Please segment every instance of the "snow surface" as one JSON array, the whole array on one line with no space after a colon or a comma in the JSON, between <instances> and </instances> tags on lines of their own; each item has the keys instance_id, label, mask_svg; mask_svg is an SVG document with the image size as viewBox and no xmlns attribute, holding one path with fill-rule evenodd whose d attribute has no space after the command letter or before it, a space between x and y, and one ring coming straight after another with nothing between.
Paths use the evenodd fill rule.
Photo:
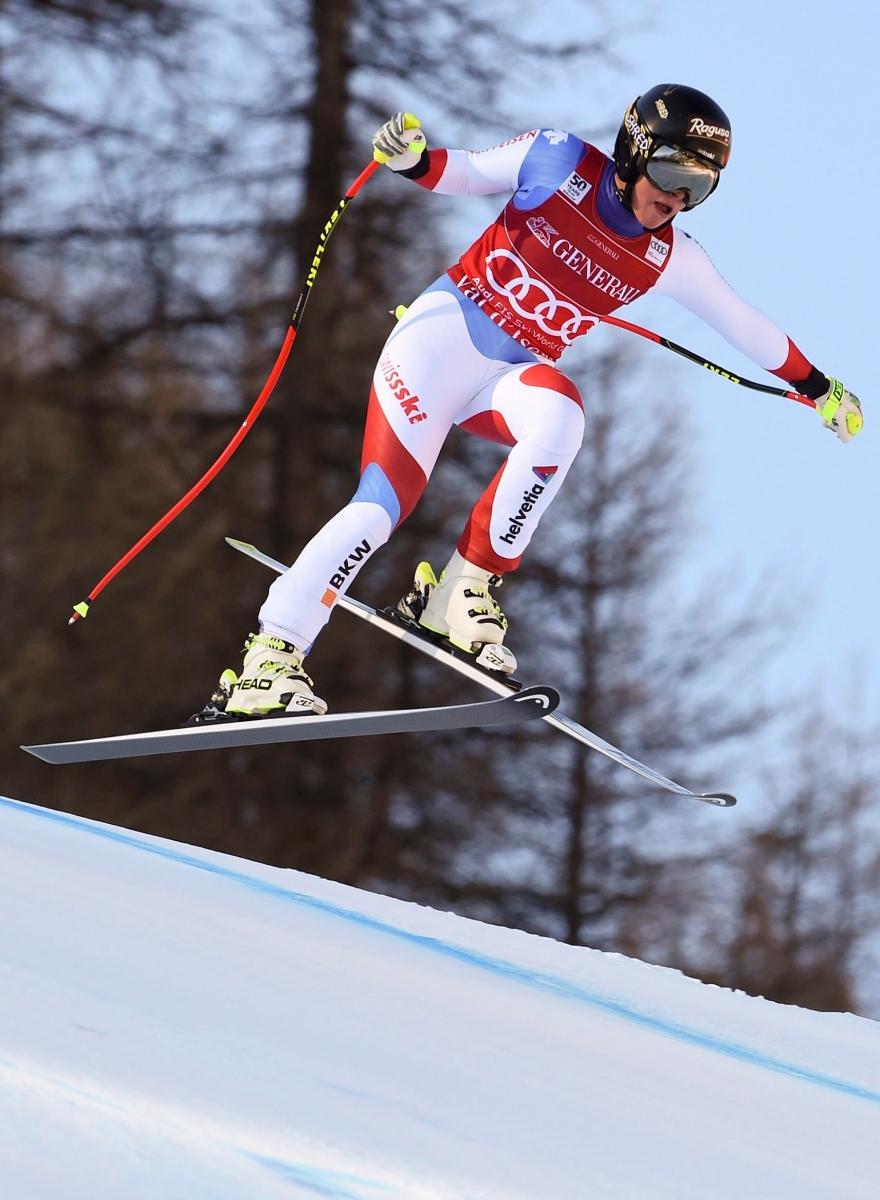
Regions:
<instances>
[{"instance_id":1,"label":"snow surface","mask_svg":"<svg viewBox=\"0 0 880 1200\"><path fill-rule=\"evenodd\" d=\"M589 1200L594 1197L804 1200L877 1196L880 1161L880 1026L864 1019L784 1007L695 982L675 972L490 926L309 877L0 799L0 1195L21 1200L259 1200L263 1198Z\"/></svg>"}]
</instances>

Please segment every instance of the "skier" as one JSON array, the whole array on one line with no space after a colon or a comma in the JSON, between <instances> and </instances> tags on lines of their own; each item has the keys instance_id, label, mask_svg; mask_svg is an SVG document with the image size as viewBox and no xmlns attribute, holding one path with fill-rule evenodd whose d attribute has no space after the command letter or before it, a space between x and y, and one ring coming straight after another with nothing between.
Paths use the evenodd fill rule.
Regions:
<instances>
[{"instance_id":1,"label":"skier","mask_svg":"<svg viewBox=\"0 0 880 1200\"><path fill-rule=\"evenodd\" d=\"M226 670L201 719L327 712L302 664L335 605L367 560L416 506L452 424L512 448L505 462L473 509L456 549L437 581L429 563L418 566L413 590L399 605L402 612L492 669L508 673L516 667L513 654L503 641L508 623L490 590L515 568L579 450L584 432L584 409L576 386L554 365L564 350L605 316L652 290L678 300L754 361L814 401L824 425L846 443L862 429L861 403L839 381L820 372L773 322L730 289L695 238L672 226L676 216L704 202L717 186L731 151L730 121L717 103L700 91L679 85L658 85L634 100L624 116L611 159L573 134L557 129L536 129L485 151L429 150L418 119L404 112L387 121L373 138L376 158L397 174L439 194L476 195L514 192L503 211L454 266L414 301L388 338L374 375L366 421L360 484L351 501L312 538L291 568L273 584L260 613L260 632L248 637L241 676Z\"/></svg>"}]
</instances>

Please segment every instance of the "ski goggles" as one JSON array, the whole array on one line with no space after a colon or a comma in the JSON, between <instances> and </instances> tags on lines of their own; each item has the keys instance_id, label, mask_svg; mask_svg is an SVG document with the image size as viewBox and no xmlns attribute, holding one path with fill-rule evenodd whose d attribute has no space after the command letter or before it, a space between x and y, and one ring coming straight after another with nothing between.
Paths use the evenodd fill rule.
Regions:
<instances>
[{"instance_id":1,"label":"ski goggles","mask_svg":"<svg viewBox=\"0 0 880 1200\"><path fill-rule=\"evenodd\" d=\"M701 162L692 155L673 146L659 145L652 151L645 164L645 173L651 182L661 190L670 193L682 190L688 194L688 207L693 207L703 202L717 186L720 171Z\"/></svg>"}]
</instances>

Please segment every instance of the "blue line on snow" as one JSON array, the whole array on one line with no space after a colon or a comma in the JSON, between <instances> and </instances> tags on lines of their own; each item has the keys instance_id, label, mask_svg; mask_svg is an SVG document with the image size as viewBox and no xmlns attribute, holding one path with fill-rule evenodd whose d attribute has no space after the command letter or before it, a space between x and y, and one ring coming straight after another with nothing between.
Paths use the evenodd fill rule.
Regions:
<instances>
[{"instance_id":1,"label":"blue line on snow","mask_svg":"<svg viewBox=\"0 0 880 1200\"><path fill-rule=\"evenodd\" d=\"M378 919L243 873L217 863L205 861L165 844L156 844L142 835L128 833L112 826L104 826L70 815L0 796L0 805L105 839L242 885L251 890L331 915L477 968L564 998L575 1000L649 1030L730 1058L849 1096L880 1104L880 1092L852 1082L796 1065L738 1044L647 1014L558 977L520 967L515 964L424 935L410 932Z\"/></svg>"},{"instance_id":2,"label":"blue line on snow","mask_svg":"<svg viewBox=\"0 0 880 1200\"><path fill-rule=\"evenodd\" d=\"M391 1192L392 1186L336 1171L319 1169L289 1163L248 1152L245 1156L286 1181L291 1181L316 1194L334 1200L363 1200L365 1189L374 1192ZM354 1186L356 1191L349 1190Z\"/></svg>"}]
</instances>

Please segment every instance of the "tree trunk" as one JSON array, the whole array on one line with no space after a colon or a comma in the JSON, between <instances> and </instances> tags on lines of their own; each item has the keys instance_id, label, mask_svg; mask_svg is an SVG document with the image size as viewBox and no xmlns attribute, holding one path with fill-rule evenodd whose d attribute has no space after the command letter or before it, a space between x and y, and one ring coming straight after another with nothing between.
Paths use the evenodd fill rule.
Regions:
<instances>
[{"instance_id":1,"label":"tree trunk","mask_svg":"<svg viewBox=\"0 0 880 1200\"><path fill-rule=\"evenodd\" d=\"M584 833L586 806L588 799L588 785L586 777L586 751L575 749L570 788L570 798L567 815L568 837L565 859L565 891L563 901L563 914L565 925L565 941L573 945L580 944L582 878L584 866Z\"/></svg>"},{"instance_id":2,"label":"tree trunk","mask_svg":"<svg viewBox=\"0 0 880 1200\"><path fill-rule=\"evenodd\" d=\"M330 514L320 504L322 461L320 446L326 416L333 416L327 357L323 351L329 339L320 335L322 321L329 321L339 288L333 286L334 262L329 253L310 301L309 320L300 334L290 363L281 382L275 406L275 494L270 519L270 540L276 554L289 558ZM312 0L310 22L314 40L315 82L306 117L309 135L309 158L305 171L303 204L290 232L299 285L305 276L326 221L344 191L344 176L349 148L347 124L349 101L349 79L353 64L348 49L352 10L351 0Z\"/></svg>"}]
</instances>

